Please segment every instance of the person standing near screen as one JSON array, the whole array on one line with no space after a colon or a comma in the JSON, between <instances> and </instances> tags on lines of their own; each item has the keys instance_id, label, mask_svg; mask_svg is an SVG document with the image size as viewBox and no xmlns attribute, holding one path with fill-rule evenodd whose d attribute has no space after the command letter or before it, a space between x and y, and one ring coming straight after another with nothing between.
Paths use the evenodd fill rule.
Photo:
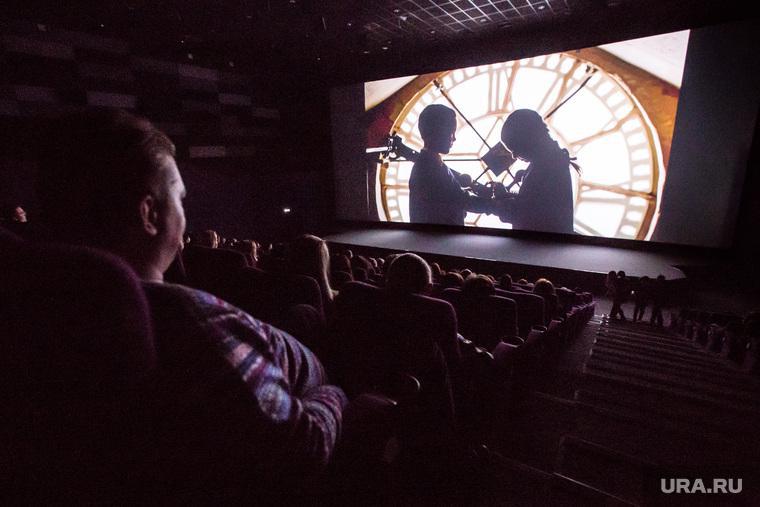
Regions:
<instances>
[{"instance_id":1,"label":"person standing near screen","mask_svg":"<svg viewBox=\"0 0 760 507\"><path fill-rule=\"evenodd\" d=\"M580 167L572 161L567 150L562 148L550 135L546 124L537 112L529 109L518 109L511 113L507 118L501 132L502 141L514 157L529 163L518 194L513 198L497 199L496 212L502 222L511 223L514 229L573 234L573 215L574 211L572 185L570 166L580 173Z\"/></svg>"},{"instance_id":2,"label":"person standing near screen","mask_svg":"<svg viewBox=\"0 0 760 507\"><path fill-rule=\"evenodd\" d=\"M463 226L467 211L480 212L491 212L492 202L490 198L476 196L463 189L462 184L470 177L458 173L445 165L440 154L448 154L455 140L456 116L453 109L439 104L430 104L421 112L419 119L419 129L424 145L412 169L409 183L410 193L410 221L414 223L426 223Z\"/></svg>"}]
</instances>

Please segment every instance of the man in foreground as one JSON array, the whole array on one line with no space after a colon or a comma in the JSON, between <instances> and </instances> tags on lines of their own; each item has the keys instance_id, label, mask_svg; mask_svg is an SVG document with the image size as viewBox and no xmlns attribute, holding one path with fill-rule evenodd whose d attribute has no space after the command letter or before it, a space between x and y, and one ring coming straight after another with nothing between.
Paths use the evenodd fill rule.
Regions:
<instances>
[{"instance_id":1,"label":"man in foreground","mask_svg":"<svg viewBox=\"0 0 760 507\"><path fill-rule=\"evenodd\" d=\"M102 248L125 258L141 279L150 304L160 368L156 389L151 396L156 412L155 442L146 461L145 488L152 488L156 496L169 495L173 501L246 497L276 497L280 491L300 485L326 465L338 438L346 397L339 388L327 384L323 367L313 353L288 334L261 322L212 295L182 286L164 283L163 275L183 246L185 186L174 159L175 149L171 141L148 121L123 112L99 112L66 117L55 124L40 160L38 189L43 221L55 239Z\"/></svg>"}]
</instances>

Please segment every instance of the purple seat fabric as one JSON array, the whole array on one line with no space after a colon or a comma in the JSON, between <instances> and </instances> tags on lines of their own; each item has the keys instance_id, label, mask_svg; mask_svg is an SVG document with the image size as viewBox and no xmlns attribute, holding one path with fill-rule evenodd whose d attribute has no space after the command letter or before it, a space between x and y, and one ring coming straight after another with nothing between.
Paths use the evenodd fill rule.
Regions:
<instances>
[{"instance_id":1,"label":"purple seat fabric","mask_svg":"<svg viewBox=\"0 0 760 507\"><path fill-rule=\"evenodd\" d=\"M516 291L505 291L500 289L496 289L496 295L511 299L515 301L517 305L517 319L519 332L521 337L527 337L534 325L542 325L545 323L544 316L544 299L534 294Z\"/></svg>"},{"instance_id":2,"label":"purple seat fabric","mask_svg":"<svg viewBox=\"0 0 760 507\"><path fill-rule=\"evenodd\" d=\"M451 385L448 373L449 362L459 362L455 312L449 303L419 295L394 296L381 289L359 282L350 282L344 286L335 301L332 329L331 353L333 372L351 395L379 389L382 393L387 382L392 380L396 374L410 373L422 382L419 402L425 414L425 425L453 425L454 409Z\"/></svg>"},{"instance_id":3,"label":"purple seat fabric","mask_svg":"<svg viewBox=\"0 0 760 507\"><path fill-rule=\"evenodd\" d=\"M547 326L551 321L552 319L558 317L559 306L559 302L557 294L547 294L549 295L543 296L545 305L544 310L544 322Z\"/></svg>"},{"instance_id":4,"label":"purple seat fabric","mask_svg":"<svg viewBox=\"0 0 760 507\"><path fill-rule=\"evenodd\" d=\"M230 299L232 289L231 285L240 271L248 266L244 254L233 250L219 249L191 245L184 249L182 256L189 285L213 294L223 299Z\"/></svg>"},{"instance_id":5,"label":"purple seat fabric","mask_svg":"<svg viewBox=\"0 0 760 507\"><path fill-rule=\"evenodd\" d=\"M21 242L6 233L0 233L0 263L3 267L0 282L0 321L2 325L0 344L0 397L3 401L0 419L13 424L2 424L2 447L0 461L14 464L0 480L0 488L24 503L60 502L64 494L67 501L100 502L132 494L142 456L141 444L146 438L146 420L139 398L150 382L157 363L145 296L135 275L123 261L105 253L85 248Z\"/></svg>"},{"instance_id":6,"label":"purple seat fabric","mask_svg":"<svg viewBox=\"0 0 760 507\"><path fill-rule=\"evenodd\" d=\"M466 338L472 341L478 346L490 351L503 339L510 338L518 335L517 320L517 306L514 300L500 296L491 296L476 299L468 298L460 289L447 288L442 291L442 298L452 304L456 310L460 333Z\"/></svg>"},{"instance_id":7,"label":"purple seat fabric","mask_svg":"<svg viewBox=\"0 0 760 507\"><path fill-rule=\"evenodd\" d=\"M367 270L357 267L353 267L352 272L353 278L355 281L366 282L368 281L368 274Z\"/></svg>"},{"instance_id":8,"label":"purple seat fabric","mask_svg":"<svg viewBox=\"0 0 760 507\"><path fill-rule=\"evenodd\" d=\"M255 268L244 268L239 270L235 278L231 283L229 301L259 319L277 326L282 320L291 307L298 305L309 305L317 311L323 321L325 317L324 307L320 289L318 283L313 278L303 275L274 273Z\"/></svg>"},{"instance_id":9,"label":"purple seat fabric","mask_svg":"<svg viewBox=\"0 0 760 507\"><path fill-rule=\"evenodd\" d=\"M352 273L340 270L331 272L331 278L332 284L336 289L340 290L343 285L354 280Z\"/></svg>"}]
</instances>

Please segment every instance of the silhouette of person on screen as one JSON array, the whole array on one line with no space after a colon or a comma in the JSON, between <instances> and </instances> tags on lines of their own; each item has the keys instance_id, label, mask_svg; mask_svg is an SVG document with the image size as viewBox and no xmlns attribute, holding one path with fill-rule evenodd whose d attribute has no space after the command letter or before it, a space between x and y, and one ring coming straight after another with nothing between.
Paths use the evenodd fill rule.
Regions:
<instances>
[{"instance_id":1,"label":"silhouette of person on screen","mask_svg":"<svg viewBox=\"0 0 760 507\"><path fill-rule=\"evenodd\" d=\"M571 165L580 173L580 167L572 161L567 150L562 148L558 144L549 134L548 128L538 112L528 109L519 109L511 113L507 118L501 132L502 141L515 158L529 162L519 193L513 198L498 200L495 210L501 221L511 223L514 229L518 229L573 234L573 202L572 181L569 169Z\"/></svg>"},{"instance_id":2,"label":"silhouette of person on screen","mask_svg":"<svg viewBox=\"0 0 760 507\"><path fill-rule=\"evenodd\" d=\"M455 140L456 118L454 110L438 103L427 106L419 116L419 129L424 145L412 169L409 183L410 193L410 221L414 223L426 223L463 226L467 211L480 212L491 212L491 199L471 194L461 187L469 184L469 176L461 174L447 167L440 156L449 152Z\"/></svg>"}]
</instances>

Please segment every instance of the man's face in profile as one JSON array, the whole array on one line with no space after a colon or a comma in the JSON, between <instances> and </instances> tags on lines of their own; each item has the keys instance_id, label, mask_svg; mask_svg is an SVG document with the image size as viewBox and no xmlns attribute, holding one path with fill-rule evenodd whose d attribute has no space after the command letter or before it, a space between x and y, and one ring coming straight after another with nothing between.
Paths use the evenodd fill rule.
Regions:
<instances>
[{"instance_id":1,"label":"man's face in profile","mask_svg":"<svg viewBox=\"0 0 760 507\"><path fill-rule=\"evenodd\" d=\"M441 119L440 123L434 125L429 134L424 140L426 148L431 151L442 154L449 153L456 139L455 134L457 126L456 122L456 118L453 114Z\"/></svg>"},{"instance_id":2,"label":"man's face in profile","mask_svg":"<svg viewBox=\"0 0 760 507\"><path fill-rule=\"evenodd\" d=\"M186 223L184 212L183 203L186 193L184 184L173 157L165 154L159 158L158 184L163 203L159 217L159 237L166 269L177 253L184 245L183 239Z\"/></svg>"}]
</instances>

